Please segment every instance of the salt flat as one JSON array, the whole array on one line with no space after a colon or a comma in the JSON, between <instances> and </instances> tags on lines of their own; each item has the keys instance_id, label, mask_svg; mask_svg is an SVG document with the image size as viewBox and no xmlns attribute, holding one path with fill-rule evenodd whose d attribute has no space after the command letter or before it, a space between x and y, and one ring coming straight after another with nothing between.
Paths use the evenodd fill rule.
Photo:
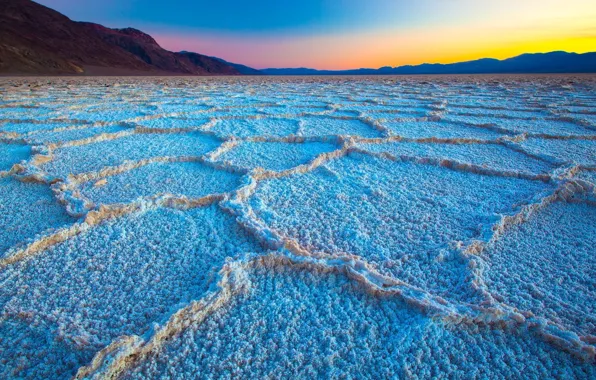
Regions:
<instances>
[{"instance_id":1,"label":"salt flat","mask_svg":"<svg viewBox=\"0 0 596 380\"><path fill-rule=\"evenodd\" d=\"M0 78L0 378L215 378L226 377L425 378L596 378L596 78L589 76L542 76L112 78Z\"/></svg>"}]
</instances>

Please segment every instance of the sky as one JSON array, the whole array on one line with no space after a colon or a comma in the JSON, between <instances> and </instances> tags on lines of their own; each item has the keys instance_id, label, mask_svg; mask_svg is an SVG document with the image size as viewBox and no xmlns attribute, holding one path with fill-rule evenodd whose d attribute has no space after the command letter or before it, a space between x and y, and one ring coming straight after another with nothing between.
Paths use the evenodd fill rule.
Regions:
<instances>
[{"instance_id":1,"label":"sky","mask_svg":"<svg viewBox=\"0 0 596 380\"><path fill-rule=\"evenodd\" d=\"M487 57L503 59L521 54L561 50L580 53L596 50L596 0L208 0L36 0L42 4L54 9L77 21L91 21L110 27L134 27L152 35L162 47L174 51L185 50L218 57L260 69L272 67L306 67L320 69L347 69L365 67L371 68L427 63L449 63Z\"/></svg>"}]
</instances>

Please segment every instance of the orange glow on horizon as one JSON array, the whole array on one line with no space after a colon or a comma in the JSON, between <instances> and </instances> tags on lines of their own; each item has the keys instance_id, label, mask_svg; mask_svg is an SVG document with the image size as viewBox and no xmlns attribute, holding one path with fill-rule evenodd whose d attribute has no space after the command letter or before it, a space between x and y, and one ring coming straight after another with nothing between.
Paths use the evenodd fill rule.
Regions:
<instances>
[{"instance_id":1,"label":"orange glow on horizon","mask_svg":"<svg viewBox=\"0 0 596 380\"><path fill-rule=\"evenodd\" d=\"M596 5L589 5L583 0L567 0L577 6L561 6L560 1L546 0L539 2L532 0L523 1L503 0L499 9L492 13L485 12L472 19L460 20L448 20L436 25L421 25L413 27L383 26L371 29L275 36L265 35L219 35L202 32L190 33L154 33L158 42L166 48L173 50L190 50L223 58L231 62L241 63L256 68L269 68L305 67L327 70L338 70L390 66L415 65L425 63L450 63L485 58L505 59L525 53L560 51L580 53L596 51ZM466 2L469 0L452 0L456 2Z\"/></svg>"},{"instance_id":2,"label":"orange glow on horizon","mask_svg":"<svg viewBox=\"0 0 596 380\"><path fill-rule=\"evenodd\" d=\"M468 61L485 58L505 59L528 53L545 53L555 51L564 51L572 53L584 53L596 51L596 34L592 36L582 36L533 41L523 41L485 46L475 46L465 45L453 46L448 49L441 49L441 47L423 49L417 56L406 53L398 54L384 54L374 59L363 59L355 58L350 61L342 61L342 69L365 67L372 68L378 68L384 66L390 66L417 65L425 63L434 63L447 64ZM336 67L331 61L321 61L321 66Z\"/></svg>"},{"instance_id":3,"label":"orange glow on horizon","mask_svg":"<svg viewBox=\"0 0 596 380\"><path fill-rule=\"evenodd\" d=\"M378 68L384 66L418 65L424 63L440 63L445 64L485 58L505 59L526 53L544 53L554 51L564 51L577 53L596 52L596 31L593 35L560 37L537 40L525 40L505 39L501 42L439 40L435 41L418 38L408 39L396 38L394 43L382 43L372 44L361 41L350 49L342 49L346 42L333 38L317 41L310 39L291 41L287 43L267 41L251 44L245 41L223 41L219 39L195 39L184 36L158 35L156 39L163 46L172 50L190 50L221 57L229 61L243 64L257 68L278 67L307 67L325 70L339 70L359 68ZM218 49L219 46L226 46L226 49ZM271 64L262 64L263 60Z\"/></svg>"}]
</instances>

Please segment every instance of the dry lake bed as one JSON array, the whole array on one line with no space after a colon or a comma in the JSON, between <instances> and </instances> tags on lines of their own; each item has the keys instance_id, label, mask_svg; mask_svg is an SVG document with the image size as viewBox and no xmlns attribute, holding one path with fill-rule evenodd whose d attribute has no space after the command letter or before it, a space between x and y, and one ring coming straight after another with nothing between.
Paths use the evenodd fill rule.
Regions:
<instances>
[{"instance_id":1,"label":"dry lake bed","mask_svg":"<svg viewBox=\"0 0 596 380\"><path fill-rule=\"evenodd\" d=\"M315 378L596 378L596 79L592 76L438 76L424 77L0 78L0 378Z\"/></svg>"}]
</instances>

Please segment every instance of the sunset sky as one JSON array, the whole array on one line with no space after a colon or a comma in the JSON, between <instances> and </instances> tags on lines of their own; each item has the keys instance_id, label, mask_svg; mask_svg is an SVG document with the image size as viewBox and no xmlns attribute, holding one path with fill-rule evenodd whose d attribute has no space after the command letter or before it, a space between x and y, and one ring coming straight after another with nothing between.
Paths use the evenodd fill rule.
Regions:
<instances>
[{"instance_id":1,"label":"sunset sky","mask_svg":"<svg viewBox=\"0 0 596 380\"><path fill-rule=\"evenodd\" d=\"M241 63L257 68L278 67L310 67L320 69L343 69L367 67L395 66L428 62L448 63L485 57L505 58L525 53L559 50L574 52L596 51L596 1L590 0L304 0L209 0L37 0L42 4L57 10L75 20L96 22L111 27L134 27L150 34L165 48L174 51L187 50L220 57L232 62Z\"/></svg>"}]
</instances>

